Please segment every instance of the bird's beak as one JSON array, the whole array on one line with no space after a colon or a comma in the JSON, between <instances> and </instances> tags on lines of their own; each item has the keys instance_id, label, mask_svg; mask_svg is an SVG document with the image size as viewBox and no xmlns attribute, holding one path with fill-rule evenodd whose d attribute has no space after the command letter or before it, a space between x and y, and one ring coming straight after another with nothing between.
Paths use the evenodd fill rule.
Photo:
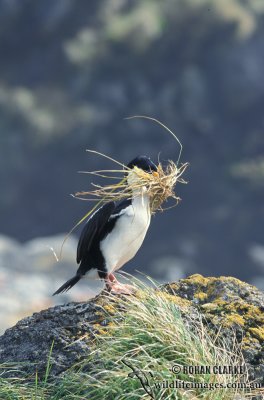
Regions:
<instances>
[{"instance_id":1,"label":"bird's beak","mask_svg":"<svg viewBox=\"0 0 264 400\"><path fill-rule=\"evenodd\" d=\"M157 171L153 171L152 173L154 177L159 177L159 173Z\"/></svg>"}]
</instances>

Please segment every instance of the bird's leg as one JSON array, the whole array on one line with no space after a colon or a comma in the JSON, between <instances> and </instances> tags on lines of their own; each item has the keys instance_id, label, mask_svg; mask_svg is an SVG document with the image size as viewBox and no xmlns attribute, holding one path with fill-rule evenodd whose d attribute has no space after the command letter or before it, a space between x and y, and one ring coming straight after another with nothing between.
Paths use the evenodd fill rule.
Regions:
<instances>
[{"instance_id":1,"label":"bird's leg","mask_svg":"<svg viewBox=\"0 0 264 400\"><path fill-rule=\"evenodd\" d=\"M123 284L118 281L112 273L111 273L107 275L106 282L106 289L110 292L112 292L118 294L132 294L135 290L135 288L131 285L127 284Z\"/></svg>"}]
</instances>

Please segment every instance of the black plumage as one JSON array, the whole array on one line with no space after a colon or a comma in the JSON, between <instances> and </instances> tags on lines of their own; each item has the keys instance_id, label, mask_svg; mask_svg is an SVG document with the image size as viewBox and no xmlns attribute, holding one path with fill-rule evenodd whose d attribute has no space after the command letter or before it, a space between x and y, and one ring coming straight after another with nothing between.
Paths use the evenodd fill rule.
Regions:
<instances>
[{"instance_id":1,"label":"black plumage","mask_svg":"<svg viewBox=\"0 0 264 400\"><path fill-rule=\"evenodd\" d=\"M112 273L116 268L120 268L123 264L124 255L130 250L127 244L130 234L135 237L132 241L137 240L139 235L141 235L140 228L141 219L144 219L149 212L148 198L145 199L145 204L143 207L140 201L134 197L131 192L131 199L126 199L118 203L112 201L107 203L97 210L87 221L80 236L77 249L77 255L76 260L79 265L76 275L61 286L54 294L55 295L66 291L73 287L82 277L92 272L96 272L99 278L106 281L107 285L111 288L117 282ZM150 173L157 170L155 164L147 157L142 156L136 158L129 163L128 167L132 169L136 166ZM115 245L120 242L121 256L119 256L121 265L113 265L112 259L119 250ZM142 239L131 253L136 253L142 242L149 225L147 220L145 230L142 235ZM111 254L111 243L113 243L113 250L114 254ZM109 242L109 246L105 248L105 244ZM136 220L137 225L133 224Z\"/></svg>"}]
</instances>

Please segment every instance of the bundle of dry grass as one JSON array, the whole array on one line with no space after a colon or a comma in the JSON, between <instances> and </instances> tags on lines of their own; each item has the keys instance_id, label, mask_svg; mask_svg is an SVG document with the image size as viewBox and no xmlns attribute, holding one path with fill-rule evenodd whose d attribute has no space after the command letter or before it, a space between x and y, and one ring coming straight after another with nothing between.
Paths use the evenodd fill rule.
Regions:
<instances>
[{"instance_id":1,"label":"bundle of dry grass","mask_svg":"<svg viewBox=\"0 0 264 400\"><path fill-rule=\"evenodd\" d=\"M133 167L133 174L137 177L128 184L127 179L128 174L132 172L129 168L126 167L122 170L108 170L91 172L91 174L111 179L116 177L107 175L110 173L121 173L126 175L118 184L110 184L105 186L97 185L93 185L96 189L89 191L76 193L75 196L79 198L85 198L87 200L93 200L97 198L101 198L100 202L117 201L128 198L131 198L133 192L143 193L143 192L148 194L150 198L150 204L151 212L154 213L159 210L162 211L165 209L161 206L170 198L176 199L176 205L180 199L175 192L175 187L177 182L186 183L181 177L188 165L187 163L183 164L178 168L173 161L169 161L167 166L164 169L160 163L157 167L157 174L148 173L137 167Z\"/></svg>"},{"instance_id":2,"label":"bundle of dry grass","mask_svg":"<svg viewBox=\"0 0 264 400\"><path fill-rule=\"evenodd\" d=\"M152 117L136 115L125 119L143 118L154 122L161 126L172 135L174 139L178 142L180 149L178 159L176 164L172 161L168 161L168 164L164 169L159 162L156 174L149 174L134 166L133 171L137 177L132 184L127 182L127 176L132 171L121 163L106 155L93 150L85 150L104 157L119 165L123 169L115 170L105 170L89 172L85 173L110 179L119 179L119 183L103 186L92 184L95 189L91 191L83 192L78 192L73 196L83 200L97 200L96 204L76 223L66 236L63 241L60 252L60 259L62 254L63 245L72 232L92 214L103 203L131 198L133 192L144 192L148 194L150 198L150 208L152 214L159 210L162 211L166 208L161 207L169 198L173 198L177 202L173 206L177 205L180 199L175 192L175 187L177 182L186 183L181 177L188 165L188 163L183 164L178 168L183 146L175 134L166 126L158 120ZM111 175L119 173L119 177Z\"/></svg>"}]
</instances>

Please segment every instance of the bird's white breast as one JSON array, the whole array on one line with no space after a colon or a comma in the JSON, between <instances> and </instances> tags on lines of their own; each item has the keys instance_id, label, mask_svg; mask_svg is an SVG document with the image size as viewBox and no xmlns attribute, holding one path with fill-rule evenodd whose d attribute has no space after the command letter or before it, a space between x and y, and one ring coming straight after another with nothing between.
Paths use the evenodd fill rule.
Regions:
<instances>
[{"instance_id":1,"label":"bird's white breast","mask_svg":"<svg viewBox=\"0 0 264 400\"><path fill-rule=\"evenodd\" d=\"M139 195L132 200L132 204L121 212L121 215L117 221L113 230L106 237L102 242L100 246L104 257L106 261L106 267L109 273L123 266L127 262L134 257L141 246L144 239L150 223L150 217L149 200L146 195Z\"/></svg>"}]
</instances>

